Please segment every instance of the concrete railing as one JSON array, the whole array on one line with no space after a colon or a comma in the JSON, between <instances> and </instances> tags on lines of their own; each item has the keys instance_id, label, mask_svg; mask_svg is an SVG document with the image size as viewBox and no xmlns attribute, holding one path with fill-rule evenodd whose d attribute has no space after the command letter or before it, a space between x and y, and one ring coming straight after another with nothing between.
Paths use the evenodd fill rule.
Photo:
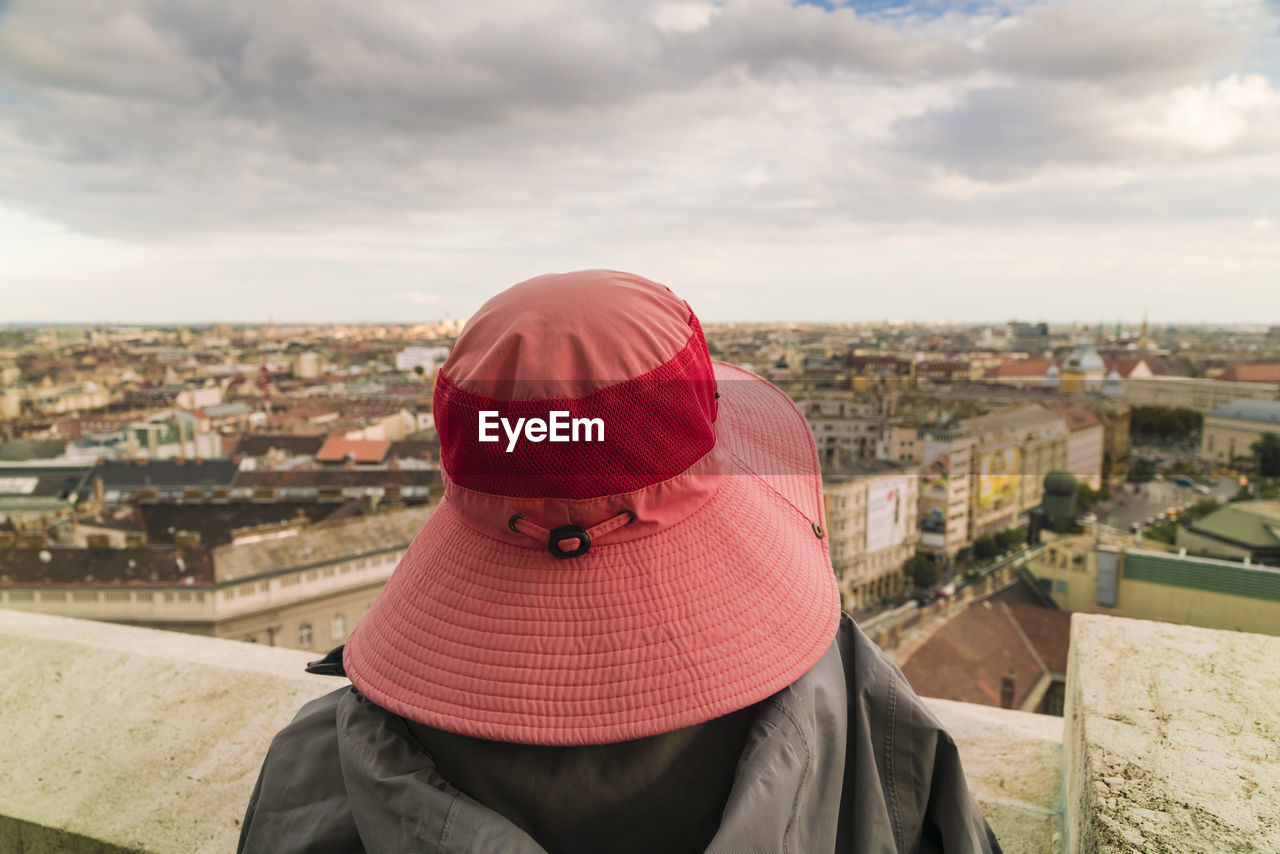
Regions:
<instances>
[{"instance_id":1,"label":"concrete railing","mask_svg":"<svg viewBox=\"0 0 1280 854\"><path fill-rule=\"evenodd\" d=\"M303 667L315 654L155 630L13 611L0 611L0 802L0 852L70 852L203 852L223 854L235 849L241 819L271 736L309 699L344 684L339 680L305 674Z\"/></svg>"},{"instance_id":2,"label":"concrete railing","mask_svg":"<svg viewBox=\"0 0 1280 854\"><path fill-rule=\"evenodd\" d=\"M344 680L307 675L302 668L315 654L209 638L0 609L0 718L6 738L0 740L0 852L183 852L234 851L244 810L270 739L307 700L346 684ZM1061 719L938 700L929 703L959 744L972 787L1010 854L1052 852L1061 827Z\"/></svg>"},{"instance_id":3,"label":"concrete railing","mask_svg":"<svg viewBox=\"0 0 1280 854\"><path fill-rule=\"evenodd\" d=\"M234 850L245 806L270 739L307 700L343 685L343 680L306 675L302 667L314 654L145 629L0 610L0 852L225 852ZM1075 617L1065 736L1064 719L938 700L928 703L957 741L971 786L1007 852L1280 851L1280 639L1104 617Z\"/></svg>"},{"instance_id":4,"label":"concrete railing","mask_svg":"<svg viewBox=\"0 0 1280 854\"><path fill-rule=\"evenodd\" d=\"M1076 615L1073 619L1066 706L1066 768L1068 827L1072 854L1162 852L1280 852L1280 638L1096 615Z\"/></svg>"}]
</instances>

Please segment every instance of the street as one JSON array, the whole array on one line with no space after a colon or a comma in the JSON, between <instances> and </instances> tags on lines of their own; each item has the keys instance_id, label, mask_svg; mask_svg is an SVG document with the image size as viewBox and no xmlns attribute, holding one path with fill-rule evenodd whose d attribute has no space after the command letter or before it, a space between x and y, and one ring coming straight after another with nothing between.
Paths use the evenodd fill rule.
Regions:
<instances>
[{"instance_id":1,"label":"street","mask_svg":"<svg viewBox=\"0 0 1280 854\"><path fill-rule=\"evenodd\" d=\"M1211 498L1225 504L1239 489L1235 479L1227 476L1217 477L1218 485L1207 495L1201 495L1191 488L1177 485L1172 480L1154 481L1142 484L1125 484L1122 491L1106 501L1099 503L1094 511L1101 523L1127 532L1135 522L1144 523L1148 518L1157 516L1170 507L1181 510L1205 498Z\"/></svg>"}]
</instances>

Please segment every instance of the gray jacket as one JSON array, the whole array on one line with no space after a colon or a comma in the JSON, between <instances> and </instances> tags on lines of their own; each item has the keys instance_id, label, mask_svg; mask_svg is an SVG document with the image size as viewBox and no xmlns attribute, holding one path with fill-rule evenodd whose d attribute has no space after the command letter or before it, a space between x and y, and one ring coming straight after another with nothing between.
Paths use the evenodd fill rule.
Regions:
<instances>
[{"instance_id":1,"label":"gray jacket","mask_svg":"<svg viewBox=\"0 0 1280 854\"><path fill-rule=\"evenodd\" d=\"M806 675L761 704L738 765L729 799L707 854L845 852L920 854L929 852L999 852L999 845L967 788L954 742L907 684L899 669L845 616L833 646ZM348 686L308 703L272 743L247 810L238 850L244 854L367 852L371 854L547 853L538 843L505 818L458 791L437 773L431 756L418 747L400 718L374 705Z\"/></svg>"}]
</instances>

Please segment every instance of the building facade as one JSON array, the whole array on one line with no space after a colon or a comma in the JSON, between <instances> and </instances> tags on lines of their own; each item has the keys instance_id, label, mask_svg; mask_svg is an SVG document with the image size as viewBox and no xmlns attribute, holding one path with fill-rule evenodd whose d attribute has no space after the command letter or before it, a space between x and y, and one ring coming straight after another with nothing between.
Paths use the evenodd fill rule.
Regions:
<instances>
[{"instance_id":1,"label":"building facade","mask_svg":"<svg viewBox=\"0 0 1280 854\"><path fill-rule=\"evenodd\" d=\"M1061 418L1037 404L962 420L960 428L975 438L977 458L971 486L972 534L974 538L1016 527L1019 516L1041 502L1043 478L1050 470L1066 467L1068 431Z\"/></svg>"},{"instance_id":2,"label":"building facade","mask_svg":"<svg viewBox=\"0 0 1280 854\"><path fill-rule=\"evenodd\" d=\"M1280 401L1239 399L1218 407L1205 416L1201 439L1200 455L1205 459L1228 465L1235 457L1252 455L1251 446L1266 433L1280 434Z\"/></svg>"},{"instance_id":3,"label":"building facade","mask_svg":"<svg viewBox=\"0 0 1280 854\"><path fill-rule=\"evenodd\" d=\"M1102 488L1105 438L1102 420L1082 406L1070 405L1052 408L1053 413L1062 419L1068 430L1066 469L1074 475L1078 482L1087 484L1091 489L1098 490Z\"/></svg>"},{"instance_id":4,"label":"building facade","mask_svg":"<svg viewBox=\"0 0 1280 854\"><path fill-rule=\"evenodd\" d=\"M823 484L832 564L839 583L844 607L851 611L874 607L893 597L905 594L907 585L902 565L914 553L918 539L919 467L878 460L847 461L840 471L823 473Z\"/></svg>"},{"instance_id":5,"label":"building facade","mask_svg":"<svg viewBox=\"0 0 1280 854\"><path fill-rule=\"evenodd\" d=\"M919 492L920 537L917 550L933 556L952 559L963 549L972 544L971 525L971 495L977 443L974 437L959 431L939 429L922 432L923 452Z\"/></svg>"},{"instance_id":6,"label":"building facade","mask_svg":"<svg viewBox=\"0 0 1280 854\"><path fill-rule=\"evenodd\" d=\"M0 542L0 560L6 571L0 575L0 607L112 622L323 652L340 643L370 605L430 513L431 507L415 507L314 526L285 523L244 532L228 545L208 549L193 541L122 548L68 549Z\"/></svg>"},{"instance_id":7,"label":"building facade","mask_svg":"<svg viewBox=\"0 0 1280 854\"><path fill-rule=\"evenodd\" d=\"M1056 540L1026 564L1028 569L1060 608L1074 612L1097 613L1235 631L1280 635L1280 569L1119 545L1095 545L1092 535Z\"/></svg>"}]
</instances>

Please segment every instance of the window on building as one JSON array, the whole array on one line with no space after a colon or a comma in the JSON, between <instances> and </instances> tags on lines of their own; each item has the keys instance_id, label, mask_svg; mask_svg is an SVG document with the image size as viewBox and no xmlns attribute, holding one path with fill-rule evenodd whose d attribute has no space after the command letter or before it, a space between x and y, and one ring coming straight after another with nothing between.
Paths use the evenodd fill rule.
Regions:
<instances>
[{"instance_id":1,"label":"window on building","mask_svg":"<svg viewBox=\"0 0 1280 854\"><path fill-rule=\"evenodd\" d=\"M251 643L255 644L258 642L256 636L247 636L242 640L246 643Z\"/></svg>"},{"instance_id":2,"label":"window on building","mask_svg":"<svg viewBox=\"0 0 1280 854\"><path fill-rule=\"evenodd\" d=\"M311 648L313 641L312 625L309 623L303 623L299 625L298 636L298 646L305 648Z\"/></svg>"},{"instance_id":3,"label":"window on building","mask_svg":"<svg viewBox=\"0 0 1280 854\"><path fill-rule=\"evenodd\" d=\"M346 619L344 614L335 614L332 621L332 638L335 640L340 640L345 638L347 633L346 626Z\"/></svg>"}]
</instances>

